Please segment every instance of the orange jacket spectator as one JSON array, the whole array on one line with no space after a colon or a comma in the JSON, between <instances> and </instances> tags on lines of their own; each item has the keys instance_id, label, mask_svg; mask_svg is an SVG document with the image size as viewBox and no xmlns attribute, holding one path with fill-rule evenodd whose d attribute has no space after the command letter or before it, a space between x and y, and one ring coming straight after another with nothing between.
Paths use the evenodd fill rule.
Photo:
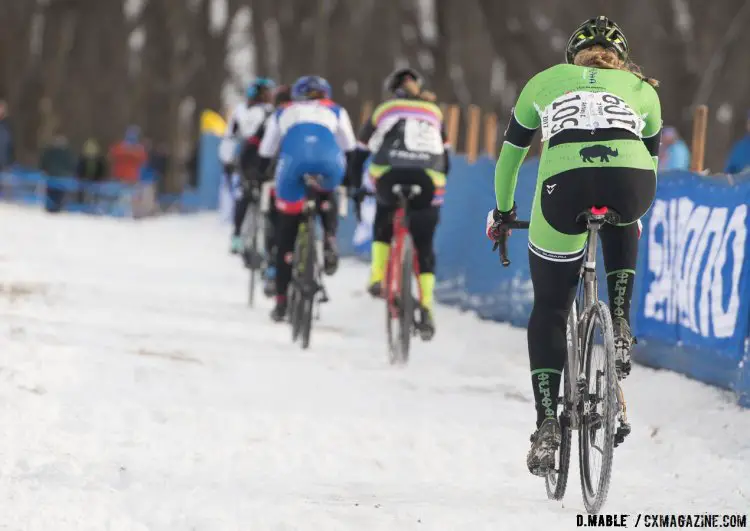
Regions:
<instances>
[{"instance_id":1,"label":"orange jacket spectator","mask_svg":"<svg viewBox=\"0 0 750 531\"><path fill-rule=\"evenodd\" d=\"M139 140L139 130L135 127L129 127L124 140L110 147L109 155L112 175L115 179L130 183L138 182L141 169L147 159L147 154L145 149Z\"/></svg>"}]
</instances>

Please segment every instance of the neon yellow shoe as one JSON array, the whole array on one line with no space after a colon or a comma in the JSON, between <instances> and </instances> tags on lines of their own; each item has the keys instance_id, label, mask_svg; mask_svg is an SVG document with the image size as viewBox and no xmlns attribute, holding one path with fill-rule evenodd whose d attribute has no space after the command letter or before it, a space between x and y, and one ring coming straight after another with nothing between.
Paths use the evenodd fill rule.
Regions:
<instances>
[{"instance_id":1,"label":"neon yellow shoe","mask_svg":"<svg viewBox=\"0 0 750 531\"><path fill-rule=\"evenodd\" d=\"M383 282L389 256L390 248L389 244L378 242L373 242L371 249L371 274L368 287L368 293L374 297L381 297L383 292Z\"/></svg>"},{"instance_id":2,"label":"neon yellow shoe","mask_svg":"<svg viewBox=\"0 0 750 531\"><path fill-rule=\"evenodd\" d=\"M435 333L435 324L433 318L432 311L434 298L435 276L433 273L423 273L419 275L419 282L421 293L420 319L417 327L421 337L425 342L431 340Z\"/></svg>"}]
</instances>

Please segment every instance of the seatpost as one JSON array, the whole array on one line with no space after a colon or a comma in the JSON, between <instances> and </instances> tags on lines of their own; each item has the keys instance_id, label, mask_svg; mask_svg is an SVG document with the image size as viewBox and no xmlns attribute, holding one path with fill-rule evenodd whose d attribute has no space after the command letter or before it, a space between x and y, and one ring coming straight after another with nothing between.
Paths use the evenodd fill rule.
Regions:
<instances>
[{"instance_id":1,"label":"seatpost","mask_svg":"<svg viewBox=\"0 0 750 531\"><path fill-rule=\"evenodd\" d=\"M596 257L597 251L598 233L603 223L603 220L593 220L588 222L588 237L583 266L584 276L584 299L586 310L592 306L596 301L598 297L598 292L596 274Z\"/></svg>"}]
</instances>

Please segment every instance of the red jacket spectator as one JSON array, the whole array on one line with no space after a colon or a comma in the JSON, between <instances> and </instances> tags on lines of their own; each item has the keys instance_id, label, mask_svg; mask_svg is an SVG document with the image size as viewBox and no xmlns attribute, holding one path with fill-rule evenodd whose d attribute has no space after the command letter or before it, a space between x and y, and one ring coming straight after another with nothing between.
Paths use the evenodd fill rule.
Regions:
<instances>
[{"instance_id":1,"label":"red jacket spectator","mask_svg":"<svg viewBox=\"0 0 750 531\"><path fill-rule=\"evenodd\" d=\"M112 176L116 179L130 183L138 182L141 169L147 159L147 154L145 149L139 140L140 133L137 127L131 126L127 131L124 140L112 146L109 152L110 163Z\"/></svg>"}]
</instances>

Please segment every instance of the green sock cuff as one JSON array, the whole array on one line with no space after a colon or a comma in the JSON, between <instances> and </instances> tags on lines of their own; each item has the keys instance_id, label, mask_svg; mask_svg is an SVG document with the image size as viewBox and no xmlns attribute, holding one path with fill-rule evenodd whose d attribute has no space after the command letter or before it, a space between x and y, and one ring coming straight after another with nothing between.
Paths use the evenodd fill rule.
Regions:
<instances>
[{"instance_id":1,"label":"green sock cuff","mask_svg":"<svg viewBox=\"0 0 750 531\"><path fill-rule=\"evenodd\" d=\"M561 375L562 371L554 369L548 368L539 368L541 369L536 369L531 371L531 376L541 373L548 373Z\"/></svg>"},{"instance_id":2,"label":"green sock cuff","mask_svg":"<svg viewBox=\"0 0 750 531\"><path fill-rule=\"evenodd\" d=\"M620 270L615 270L607 273L607 277L618 273L623 272L629 273L635 276L636 272L635 270L631 269L618 269Z\"/></svg>"}]
</instances>

